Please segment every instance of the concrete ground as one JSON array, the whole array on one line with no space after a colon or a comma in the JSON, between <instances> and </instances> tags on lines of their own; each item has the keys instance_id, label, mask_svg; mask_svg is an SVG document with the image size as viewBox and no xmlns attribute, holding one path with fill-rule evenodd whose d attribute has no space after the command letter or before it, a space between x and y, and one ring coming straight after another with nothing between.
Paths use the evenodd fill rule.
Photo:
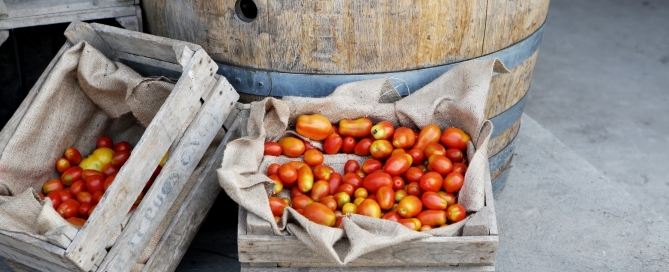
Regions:
<instances>
[{"instance_id":1,"label":"concrete ground","mask_svg":"<svg viewBox=\"0 0 669 272\"><path fill-rule=\"evenodd\" d=\"M533 77L532 87L517 141L515 155L505 188L495 200L500 237L496 269L502 271L669 271L669 184L669 67L669 1L595 0L587 1L551 0L546 30ZM237 271L235 220L226 221L222 213L234 211L234 204L224 197L220 198L179 266L177 271ZM0 261L0 272L9 271Z\"/></svg>"}]
</instances>

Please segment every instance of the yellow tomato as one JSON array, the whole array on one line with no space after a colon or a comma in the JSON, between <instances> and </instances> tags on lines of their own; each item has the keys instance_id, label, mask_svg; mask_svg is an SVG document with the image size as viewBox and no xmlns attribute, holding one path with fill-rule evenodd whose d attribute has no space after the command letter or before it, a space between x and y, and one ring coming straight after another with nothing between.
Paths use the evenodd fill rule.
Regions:
<instances>
[{"instance_id":1,"label":"yellow tomato","mask_svg":"<svg viewBox=\"0 0 669 272\"><path fill-rule=\"evenodd\" d=\"M101 147L103 148L98 148L94 150L91 156L97 157L100 162L101 162L103 166L111 162L112 157L115 153L113 149L105 147Z\"/></svg>"},{"instance_id":2,"label":"yellow tomato","mask_svg":"<svg viewBox=\"0 0 669 272\"><path fill-rule=\"evenodd\" d=\"M88 169L95 170L101 172L103 167L103 163L96 157L91 155L82 160L79 165L83 170L90 170Z\"/></svg>"}]
</instances>

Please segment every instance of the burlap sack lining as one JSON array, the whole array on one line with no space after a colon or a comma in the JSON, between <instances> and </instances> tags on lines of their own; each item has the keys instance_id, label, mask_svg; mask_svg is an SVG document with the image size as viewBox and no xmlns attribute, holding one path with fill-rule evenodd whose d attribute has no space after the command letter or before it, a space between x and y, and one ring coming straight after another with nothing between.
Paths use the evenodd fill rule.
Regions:
<instances>
[{"instance_id":1,"label":"burlap sack lining","mask_svg":"<svg viewBox=\"0 0 669 272\"><path fill-rule=\"evenodd\" d=\"M348 83L337 88L330 96L322 98L287 97L282 100L268 98L251 104L246 136L228 143L218 175L221 185L228 195L241 206L269 223L276 235L295 235L310 248L330 260L343 265L366 253L402 242L432 236L447 236L460 235L465 221L426 232L414 232L394 222L356 215L347 216L343 220L343 229L326 227L312 222L288 207L279 224L274 221L267 198L275 185L264 172L270 162L284 162L292 160L284 157L263 157L263 142L275 141L287 133L286 131L299 115L320 113L336 124L339 120L367 117L374 121L388 120L396 126L404 126L416 129L435 122L442 128L450 126L459 127L472 136L475 145L470 145L470 164L465 179L465 184L458 195L459 201L469 212L475 212L484 206L484 183L490 180L488 164L487 146L492 130L492 124L485 120L485 108L492 72L504 73L508 72L498 59L464 62L414 93L401 100L389 79L378 79ZM325 163L338 169L351 155L327 155Z\"/></svg>"},{"instance_id":2,"label":"burlap sack lining","mask_svg":"<svg viewBox=\"0 0 669 272\"><path fill-rule=\"evenodd\" d=\"M112 61L87 43L81 42L67 50L58 61L44 83L0 157L0 219L0 229L24 234L43 240L50 241L49 236L59 234L59 228L75 228L61 218L53 208L50 201L40 201L36 194L48 179L61 176L55 171L54 162L63 155L63 151L70 146L77 147L85 157L94 149L98 137L104 133L117 141L127 141L134 145L138 142L145 129L173 89L174 84L165 78L145 78L121 63ZM119 235L122 225L110 230Z\"/></svg>"}]
</instances>

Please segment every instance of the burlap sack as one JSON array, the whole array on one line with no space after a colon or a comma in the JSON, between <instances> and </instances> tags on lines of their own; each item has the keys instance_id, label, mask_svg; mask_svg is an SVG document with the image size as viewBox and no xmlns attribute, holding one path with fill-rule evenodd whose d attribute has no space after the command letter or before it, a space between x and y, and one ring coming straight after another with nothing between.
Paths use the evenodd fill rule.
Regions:
<instances>
[{"instance_id":1,"label":"burlap sack","mask_svg":"<svg viewBox=\"0 0 669 272\"><path fill-rule=\"evenodd\" d=\"M0 196L0 225L0 229L29 235L40 239L47 240L46 234L54 235L53 230L63 227L73 227L58 215L51 205L39 200L35 194L47 180L61 176L55 171L54 162L63 155L64 150L71 146L76 147L85 156L92 152L100 135L108 135L117 141L126 141L136 144L147 126L173 88L173 84L163 79L144 78L125 65L110 60L97 50L86 43L82 42L73 46L65 52L55 65L0 156Z\"/></svg>"},{"instance_id":2,"label":"burlap sack","mask_svg":"<svg viewBox=\"0 0 669 272\"><path fill-rule=\"evenodd\" d=\"M484 113L487 95L493 71L502 73L507 72L499 60L477 60L462 63L411 95L401 99L388 79L380 79L348 83L339 87L329 96L322 98L286 97L281 100L269 98L251 104L246 136L229 143L225 151L222 165L218 172L219 180L226 193L241 206L269 223L276 235L294 235L312 249L329 259L340 264L345 264L366 253L402 242L432 236L447 236L460 235L466 220L444 227L425 232L412 231L395 222L356 215L347 216L342 220L343 229L327 227L313 223L289 207L278 224L274 221L267 198L272 192L274 184L266 174L266 166L273 162L286 162L292 160L285 157L263 156L264 142L277 140L286 134L288 129L299 115L320 113L336 124L339 120L367 117L375 122L386 120L397 126L404 126L416 129L435 122L442 128L453 126L459 127L472 136L474 143L468 151L471 160L465 179L465 183L458 196L459 202L470 212L475 212L484 206L484 184L490 179L487 161L487 147L492 128L490 121L486 121ZM341 173L346 159L366 159L348 155L326 155L325 164L330 165Z\"/></svg>"}]
</instances>

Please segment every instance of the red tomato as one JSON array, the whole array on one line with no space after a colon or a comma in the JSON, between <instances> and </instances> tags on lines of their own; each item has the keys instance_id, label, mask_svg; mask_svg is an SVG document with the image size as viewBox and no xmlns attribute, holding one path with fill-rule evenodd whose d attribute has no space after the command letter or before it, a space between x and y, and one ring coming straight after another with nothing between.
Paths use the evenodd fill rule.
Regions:
<instances>
[{"instance_id":1,"label":"red tomato","mask_svg":"<svg viewBox=\"0 0 669 272\"><path fill-rule=\"evenodd\" d=\"M70 188L70 194L76 198L76 195L81 192L85 192L88 190L86 186L86 182L82 180L81 180L74 182Z\"/></svg>"},{"instance_id":2,"label":"red tomato","mask_svg":"<svg viewBox=\"0 0 669 272\"><path fill-rule=\"evenodd\" d=\"M467 142L472 141L469 135L463 131L454 127L450 127L445 129L439 141L445 146L449 148L453 148L461 150L466 152L467 146Z\"/></svg>"},{"instance_id":3,"label":"red tomato","mask_svg":"<svg viewBox=\"0 0 669 272\"><path fill-rule=\"evenodd\" d=\"M371 155L375 158L380 159L384 159L390 157L391 153L393 152L394 148L391 143L387 140L374 140L370 146L369 150Z\"/></svg>"},{"instance_id":4,"label":"red tomato","mask_svg":"<svg viewBox=\"0 0 669 272\"><path fill-rule=\"evenodd\" d=\"M358 161L354 160L347 160L344 167L344 173L354 172L359 169L360 169L360 165Z\"/></svg>"},{"instance_id":5,"label":"red tomato","mask_svg":"<svg viewBox=\"0 0 669 272\"><path fill-rule=\"evenodd\" d=\"M281 217L283 214L286 207L286 203L281 199L276 197L270 196L269 199L269 204L273 215Z\"/></svg>"},{"instance_id":6,"label":"red tomato","mask_svg":"<svg viewBox=\"0 0 669 272\"><path fill-rule=\"evenodd\" d=\"M387 212L384 216L383 214L382 219L391 220L389 221L399 222L397 221L404 219L395 211L389 211L391 212Z\"/></svg>"},{"instance_id":7,"label":"red tomato","mask_svg":"<svg viewBox=\"0 0 669 272\"><path fill-rule=\"evenodd\" d=\"M363 200L358 206L357 211L358 214L367 216L375 218L381 218L381 209L379 205L376 200L367 198L369 199L367 199Z\"/></svg>"},{"instance_id":8,"label":"red tomato","mask_svg":"<svg viewBox=\"0 0 669 272\"><path fill-rule=\"evenodd\" d=\"M324 205L334 212L336 213L337 212L341 213L342 212L336 211L338 207L338 203L337 202L332 195L329 195L321 199L320 203ZM346 194L342 192L344 195Z\"/></svg>"},{"instance_id":9,"label":"red tomato","mask_svg":"<svg viewBox=\"0 0 669 272\"><path fill-rule=\"evenodd\" d=\"M53 191L46 195L47 198L51 199L54 209L57 209L58 207L62 202L60 191Z\"/></svg>"},{"instance_id":10,"label":"red tomato","mask_svg":"<svg viewBox=\"0 0 669 272\"><path fill-rule=\"evenodd\" d=\"M443 178L439 173L435 172L429 172L427 173L421 177L420 184L421 189L425 191L438 192L441 188L443 184Z\"/></svg>"},{"instance_id":11,"label":"red tomato","mask_svg":"<svg viewBox=\"0 0 669 272\"><path fill-rule=\"evenodd\" d=\"M355 190L356 190L353 185L345 183L338 187L336 192L345 192L350 195L353 195Z\"/></svg>"},{"instance_id":12,"label":"red tomato","mask_svg":"<svg viewBox=\"0 0 669 272\"><path fill-rule=\"evenodd\" d=\"M302 140L294 137L284 137L279 140L278 144L281 145L282 149L283 155L290 157L297 157L302 155L306 149L304 144Z\"/></svg>"},{"instance_id":13,"label":"red tomato","mask_svg":"<svg viewBox=\"0 0 669 272\"><path fill-rule=\"evenodd\" d=\"M411 129L404 127L399 127L394 131L392 143L395 148L401 149L405 149L409 148L414 145L415 141L416 138L414 133Z\"/></svg>"},{"instance_id":14,"label":"red tomato","mask_svg":"<svg viewBox=\"0 0 669 272\"><path fill-rule=\"evenodd\" d=\"M423 191L419 183L413 182L412 182L407 185L407 189L406 190L408 195L413 195L419 197L423 194Z\"/></svg>"},{"instance_id":15,"label":"red tomato","mask_svg":"<svg viewBox=\"0 0 669 272\"><path fill-rule=\"evenodd\" d=\"M292 198L292 207L295 209L302 209L307 205L314 202L309 196L305 195L299 195Z\"/></svg>"},{"instance_id":16,"label":"red tomato","mask_svg":"<svg viewBox=\"0 0 669 272\"><path fill-rule=\"evenodd\" d=\"M73 199L73 198L69 191L69 188L66 188L66 190L58 191L56 192L60 194L61 199L61 203L64 203L65 201Z\"/></svg>"},{"instance_id":17,"label":"red tomato","mask_svg":"<svg viewBox=\"0 0 669 272\"><path fill-rule=\"evenodd\" d=\"M110 163L103 166L102 170L102 174L103 172L104 176L107 176L115 175L117 174L119 170Z\"/></svg>"},{"instance_id":18,"label":"red tomato","mask_svg":"<svg viewBox=\"0 0 669 272\"><path fill-rule=\"evenodd\" d=\"M432 227L436 227L441 226L446 224L446 211L442 210L426 210L417 215L416 218L422 223L420 224L424 226L426 225Z\"/></svg>"},{"instance_id":19,"label":"red tomato","mask_svg":"<svg viewBox=\"0 0 669 272\"><path fill-rule=\"evenodd\" d=\"M297 169L292 165L288 163L284 163L286 164L281 165L278 172L279 173L279 177L284 184L290 184L294 183L297 179Z\"/></svg>"},{"instance_id":20,"label":"red tomato","mask_svg":"<svg viewBox=\"0 0 669 272\"><path fill-rule=\"evenodd\" d=\"M92 194L92 202L90 202L94 205L97 205L101 200L104 194L102 191L97 191Z\"/></svg>"},{"instance_id":21,"label":"red tomato","mask_svg":"<svg viewBox=\"0 0 669 272\"><path fill-rule=\"evenodd\" d=\"M349 136L344 138L343 139L342 146L340 151L342 152L340 153L350 154L354 152L355 147L357 144L357 143L354 137Z\"/></svg>"},{"instance_id":22,"label":"red tomato","mask_svg":"<svg viewBox=\"0 0 669 272\"><path fill-rule=\"evenodd\" d=\"M363 183L363 179L359 176L356 174L352 172L348 172L350 173L346 173L343 178L343 182L346 184L351 184L356 189L361 187Z\"/></svg>"},{"instance_id":23,"label":"red tomato","mask_svg":"<svg viewBox=\"0 0 669 272\"><path fill-rule=\"evenodd\" d=\"M464 178L462 174L454 172L452 172L447 175L444 180L443 186L445 191L449 193L453 193L459 191L461 188L464 182Z\"/></svg>"},{"instance_id":24,"label":"red tomato","mask_svg":"<svg viewBox=\"0 0 669 272\"><path fill-rule=\"evenodd\" d=\"M409 194L404 190L397 190L395 193L395 202L398 203L405 197Z\"/></svg>"},{"instance_id":25,"label":"red tomato","mask_svg":"<svg viewBox=\"0 0 669 272\"><path fill-rule=\"evenodd\" d=\"M273 163L269 165L267 169L267 175L278 175L278 171L280 166L278 163Z\"/></svg>"},{"instance_id":26,"label":"red tomato","mask_svg":"<svg viewBox=\"0 0 669 272\"><path fill-rule=\"evenodd\" d=\"M82 228L86 221L87 220L80 218L74 217L70 217L66 219L67 222L73 225L78 228Z\"/></svg>"},{"instance_id":27,"label":"red tomato","mask_svg":"<svg viewBox=\"0 0 669 272\"><path fill-rule=\"evenodd\" d=\"M97 148L107 147L108 148L113 148L114 146L113 142L111 138L107 136L102 136L98 138L97 143Z\"/></svg>"},{"instance_id":28,"label":"red tomato","mask_svg":"<svg viewBox=\"0 0 669 272\"><path fill-rule=\"evenodd\" d=\"M466 211L464 207L459 204L455 204L448 207L446 212L447 214L448 219L453 223L458 222L466 218Z\"/></svg>"},{"instance_id":29,"label":"red tomato","mask_svg":"<svg viewBox=\"0 0 669 272\"><path fill-rule=\"evenodd\" d=\"M314 167L312 173L313 171L314 178L318 180L329 180L334 172L332 169L327 166L320 164ZM296 169L300 169L297 166Z\"/></svg>"},{"instance_id":30,"label":"red tomato","mask_svg":"<svg viewBox=\"0 0 669 272\"><path fill-rule=\"evenodd\" d=\"M103 191L106 191L112 183L115 177L115 175L113 175L108 177L107 177L104 182L103 185Z\"/></svg>"},{"instance_id":31,"label":"red tomato","mask_svg":"<svg viewBox=\"0 0 669 272\"><path fill-rule=\"evenodd\" d=\"M403 178L399 176L393 176L392 179L393 184L392 186L393 190L400 190L404 188L405 186L405 182Z\"/></svg>"},{"instance_id":32,"label":"red tomato","mask_svg":"<svg viewBox=\"0 0 669 272\"><path fill-rule=\"evenodd\" d=\"M318 149L312 145L308 140L303 140L303 142L305 146L305 151L314 149Z\"/></svg>"},{"instance_id":33,"label":"red tomato","mask_svg":"<svg viewBox=\"0 0 669 272\"><path fill-rule=\"evenodd\" d=\"M311 149L313 150L309 150L305 151L304 156L304 161L311 166L315 166L320 165L322 164L324 160L324 156L322 152L321 152L317 149Z\"/></svg>"},{"instance_id":34,"label":"red tomato","mask_svg":"<svg viewBox=\"0 0 669 272\"><path fill-rule=\"evenodd\" d=\"M124 141L123 141L115 144L113 149L114 149L115 152L122 151L124 150L131 151L132 147L128 142Z\"/></svg>"},{"instance_id":35,"label":"red tomato","mask_svg":"<svg viewBox=\"0 0 669 272\"><path fill-rule=\"evenodd\" d=\"M364 169L359 169L354 172L356 174L363 179L365 178L367 174L362 170ZM378 171L380 170L375 170Z\"/></svg>"},{"instance_id":36,"label":"red tomato","mask_svg":"<svg viewBox=\"0 0 669 272\"><path fill-rule=\"evenodd\" d=\"M422 210L422 204L421 200L417 197L412 195L408 195L401 200L398 204L397 211L402 217L407 218L411 218L417 216Z\"/></svg>"},{"instance_id":37,"label":"red tomato","mask_svg":"<svg viewBox=\"0 0 669 272\"><path fill-rule=\"evenodd\" d=\"M92 205L88 212L88 213L87 217L90 218L97 205L97 204L93 205Z\"/></svg>"},{"instance_id":38,"label":"red tomato","mask_svg":"<svg viewBox=\"0 0 669 272\"><path fill-rule=\"evenodd\" d=\"M99 171L91 169L86 169L88 170L83 170L82 175L82 180L86 180L90 177L96 175L102 177L104 177L103 173L102 173Z\"/></svg>"},{"instance_id":39,"label":"red tomato","mask_svg":"<svg viewBox=\"0 0 669 272\"><path fill-rule=\"evenodd\" d=\"M63 158L59 158L56 162L56 169L59 174L61 174L65 172L65 171L71 167L70 163L67 159Z\"/></svg>"},{"instance_id":40,"label":"red tomato","mask_svg":"<svg viewBox=\"0 0 669 272\"><path fill-rule=\"evenodd\" d=\"M335 154L339 152L343 145L343 140L340 135L336 134L330 134L325 140L323 143L323 150L324 150L326 154Z\"/></svg>"},{"instance_id":41,"label":"red tomato","mask_svg":"<svg viewBox=\"0 0 669 272\"><path fill-rule=\"evenodd\" d=\"M75 199L81 204L85 203L92 204L93 200L93 198L91 193L85 191L81 191L75 195Z\"/></svg>"},{"instance_id":42,"label":"red tomato","mask_svg":"<svg viewBox=\"0 0 669 272\"><path fill-rule=\"evenodd\" d=\"M467 165L463 163L454 163L453 166L453 172L456 172L462 174L464 176L466 172L467 168Z\"/></svg>"},{"instance_id":43,"label":"red tomato","mask_svg":"<svg viewBox=\"0 0 669 272\"><path fill-rule=\"evenodd\" d=\"M296 186L291 189L291 198L294 198L299 195L306 195L300 191L298 187L297 188ZM284 185L285 187L285 184Z\"/></svg>"},{"instance_id":44,"label":"red tomato","mask_svg":"<svg viewBox=\"0 0 669 272\"><path fill-rule=\"evenodd\" d=\"M275 142L265 142L264 145L264 155L277 156L281 155L283 150L282 149L281 145Z\"/></svg>"},{"instance_id":45,"label":"red tomato","mask_svg":"<svg viewBox=\"0 0 669 272\"><path fill-rule=\"evenodd\" d=\"M129 150L120 150L122 151L118 151L113 154L111 159L110 164L117 169L119 169L123 166L130 156L130 154L131 154ZM103 170L104 172L104 168L103 166Z\"/></svg>"},{"instance_id":46,"label":"red tomato","mask_svg":"<svg viewBox=\"0 0 669 272\"><path fill-rule=\"evenodd\" d=\"M330 191L329 183L327 181L321 180L317 180L313 185L311 189L311 197L314 201L319 202L325 197L329 195Z\"/></svg>"},{"instance_id":47,"label":"red tomato","mask_svg":"<svg viewBox=\"0 0 669 272\"><path fill-rule=\"evenodd\" d=\"M352 120L344 119L339 122L339 134L343 136L349 136L357 138L362 138L367 137L371 135L371 129L373 125L372 121L367 118L358 118L360 119Z\"/></svg>"},{"instance_id":48,"label":"red tomato","mask_svg":"<svg viewBox=\"0 0 669 272\"><path fill-rule=\"evenodd\" d=\"M78 180L82 180L82 174L83 170L81 167L77 166L72 166L74 167L71 167L67 170L61 175L61 180L63 184L63 185L68 186L72 185L72 183Z\"/></svg>"},{"instance_id":49,"label":"red tomato","mask_svg":"<svg viewBox=\"0 0 669 272\"><path fill-rule=\"evenodd\" d=\"M439 191L438 194L440 194L446 201L448 206L452 205L457 203L457 199L453 193L448 193L443 191Z\"/></svg>"},{"instance_id":50,"label":"red tomato","mask_svg":"<svg viewBox=\"0 0 669 272\"><path fill-rule=\"evenodd\" d=\"M312 140L316 140L320 141L331 135L333 130L331 122L325 116L318 114L313 114L311 115L301 115L297 118L295 126L297 133Z\"/></svg>"},{"instance_id":51,"label":"red tomato","mask_svg":"<svg viewBox=\"0 0 669 272\"><path fill-rule=\"evenodd\" d=\"M464 155L462 151L458 149L454 149L453 148L446 150L446 153L444 154L451 162L455 163L459 163L463 161Z\"/></svg>"},{"instance_id":52,"label":"red tomato","mask_svg":"<svg viewBox=\"0 0 669 272\"><path fill-rule=\"evenodd\" d=\"M64 218L66 218L75 217L79 215L79 209L80 205L77 201L72 199L68 199L68 200L62 202L57 209L57 212Z\"/></svg>"},{"instance_id":53,"label":"red tomato","mask_svg":"<svg viewBox=\"0 0 669 272\"><path fill-rule=\"evenodd\" d=\"M404 174L404 176L407 182L411 183L412 182L420 182L420 178L425 174L420 168L413 166L412 165Z\"/></svg>"},{"instance_id":54,"label":"red tomato","mask_svg":"<svg viewBox=\"0 0 669 272\"><path fill-rule=\"evenodd\" d=\"M336 221L336 217L333 211L329 208L323 204L317 202L313 202L304 207L303 215L308 219L313 222L326 226L333 227Z\"/></svg>"},{"instance_id":55,"label":"red tomato","mask_svg":"<svg viewBox=\"0 0 669 272\"><path fill-rule=\"evenodd\" d=\"M371 159L367 159L362 165L362 169L366 175L374 172L383 168L383 165L379 160L370 158Z\"/></svg>"},{"instance_id":56,"label":"red tomato","mask_svg":"<svg viewBox=\"0 0 669 272\"><path fill-rule=\"evenodd\" d=\"M64 157L69 161L71 165L77 165L81 162L82 158L81 154L76 148L72 147L68 148L67 148L64 153Z\"/></svg>"},{"instance_id":57,"label":"red tomato","mask_svg":"<svg viewBox=\"0 0 669 272\"><path fill-rule=\"evenodd\" d=\"M57 191L64 190L65 186L64 185L60 179L52 179L48 181L43 185L42 190L44 194L48 194L52 192Z\"/></svg>"},{"instance_id":58,"label":"red tomato","mask_svg":"<svg viewBox=\"0 0 669 272\"><path fill-rule=\"evenodd\" d=\"M422 128L414 145L413 148L424 150L426 146L430 143L438 143L441 136L441 129L435 124L431 124Z\"/></svg>"},{"instance_id":59,"label":"red tomato","mask_svg":"<svg viewBox=\"0 0 669 272\"><path fill-rule=\"evenodd\" d=\"M438 193L429 191L424 193L423 194L421 198L422 203L425 208L432 210L444 210L447 208L447 204L446 199L439 194Z\"/></svg>"},{"instance_id":60,"label":"red tomato","mask_svg":"<svg viewBox=\"0 0 669 272\"><path fill-rule=\"evenodd\" d=\"M435 143L430 143L425 146L424 151L425 158L429 158L433 155L444 155L446 154L446 150L442 145L437 142L433 142Z\"/></svg>"},{"instance_id":61,"label":"red tomato","mask_svg":"<svg viewBox=\"0 0 669 272\"><path fill-rule=\"evenodd\" d=\"M412 149L407 152L412 158L412 164L413 166L422 165L422 164L424 161L425 156L423 151L418 149Z\"/></svg>"},{"instance_id":62,"label":"red tomato","mask_svg":"<svg viewBox=\"0 0 669 272\"><path fill-rule=\"evenodd\" d=\"M81 203L78 211L81 218L88 218L90 210L92 206L90 203Z\"/></svg>"},{"instance_id":63,"label":"red tomato","mask_svg":"<svg viewBox=\"0 0 669 272\"><path fill-rule=\"evenodd\" d=\"M366 138L361 140L355 145L354 151L354 155L355 154L359 156L366 156L370 155L370 148L372 143L372 139Z\"/></svg>"},{"instance_id":64,"label":"red tomato","mask_svg":"<svg viewBox=\"0 0 669 272\"><path fill-rule=\"evenodd\" d=\"M104 180L102 177L98 176L92 176L87 180L86 181L86 186L89 192L93 193L97 191L104 191Z\"/></svg>"},{"instance_id":65,"label":"red tomato","mask_svg":"<svg viewBox=\"0 0 669 272\"><path fill-rule=\"evenodd\" d=\"M387 186L383 186L378 189L378 190L376 194L376 199L379 206L382 210L389 210L395 203L395 192L391 187Z\"/></svg>"},{"instance_id":66,"label":"red tomato","mask_svg":"<svg viewBox=\"0 0 669 272\"><path fill-rule=\"evenodd\" d=\"M392 188L392 178L389 174L382 172L375 172L366 176L363 182L363 187L371 193L376 193L379 188L383 186L388 186Z\"/></svg>"},{"instance_id":67,"label":"red tomato","mask_svg":"<svg viewBox=\"0 0 669 272\"><path fill-rule=\"evenodd\" d=\"M341 174L335 172L331 174L330 179L328 179L329 186L330 190L330 195L334 195L336 192L337 188L343 184L343 178L341 175Z\"/></svg>"},{"instance_id":68,"label":"red tomato","mask_svg":"<svg viewBox=\"0 0 669 272\"><path fill-rule=\"evenodd\" d=\"M394 128L393 124L388 121L381 121L372 127L371 130L372 137L377 140L387 140L392 138L395 129Z\"/></svg>"},{"instance_id":69,"label":"red tomato","mask_svg":"<svg viewBox=\"0 0 669 272\"><path fill-rule=\"evenodd\" d=\"M403 155L397 155L389 158L386 162L383 169L384 171L392 176L398 176L403 174L410 168L411 164L412 163L408 161L407 156Z\"/></svg>"},{"instance_id":70,"label":"red tomato","mask_svg":"<svg viewBox=\"0 0 669 272\"><path fill-rule=\"evenodd\" d=\"M401 224L404 226L410 229L417 231L421 228L421 224L419 220L415 218L405 218L400 220L397 222Z\"/></svg>"},{"instance_id":71,"label":"red tomato","mask_svg":"<svg viewBox=\"0 0 669 272\"><path fill-rule=\"evenodd\" d=\"M297 185L301 192L306 193L308 193L312 188L314 184L314 177L313 172L310 167L306 166L308 167L301 167L297 172ZM325 192L329 192L329 189Z\"/></svg>"},{"instance_id":72,"label":"red tomato","mask_svg":"<svg viewBox=\"0 0 669 272\"><path fill-rule=\"evenodd\" d=\"M451 161L446 157L442 155L434 155L428 158L428 163L432 170L440 174L441 175L447 175L447 174L452 172L453 170L453 165Z\"/></svg>"}]
</instances>

